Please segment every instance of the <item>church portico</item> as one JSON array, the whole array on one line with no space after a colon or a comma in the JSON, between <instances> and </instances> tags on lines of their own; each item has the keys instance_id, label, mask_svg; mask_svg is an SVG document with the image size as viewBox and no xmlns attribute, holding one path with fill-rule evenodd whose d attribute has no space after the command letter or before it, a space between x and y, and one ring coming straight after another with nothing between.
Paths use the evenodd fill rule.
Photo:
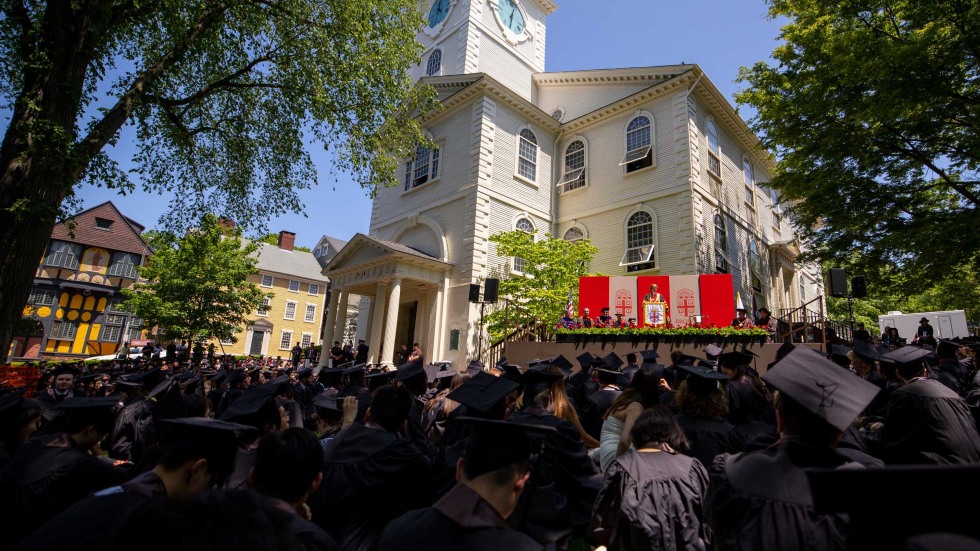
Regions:
<instances>
[{"instance_id":1,"label":"church portico","mask_svg":"<svg viewBox=\"0 0 980 551\"><path fill-rule=\"evenodd\" d=\"M442 319L452 265L406 245L357 234L324 269L322 273L331 279L331 297L323 339L325 346L330 346L337 336L342 334L344 319L336 312L345 312L348 298L351 294L368 297L370 302L366 324L370 327L368 364L392 366L392 355L404 344L418 342L426 354L442 348L440 323ZM326 365L328 354L322 354L320 365Z\"/></svg>"}]
</instances>

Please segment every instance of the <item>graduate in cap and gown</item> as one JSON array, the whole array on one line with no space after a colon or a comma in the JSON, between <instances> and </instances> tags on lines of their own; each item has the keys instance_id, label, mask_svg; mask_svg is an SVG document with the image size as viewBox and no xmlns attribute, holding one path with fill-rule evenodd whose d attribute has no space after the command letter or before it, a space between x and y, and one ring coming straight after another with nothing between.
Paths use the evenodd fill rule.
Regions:
<instances>
[{"instance_id":1,"label":"graduate in cap and gown","mask_svg":"<svg viewBox=\"0 0 980 551\"><path fill-rule=\"evenodd\" d=\"M840 437L878 392L878 387L859 378L806 347L798 347L762 376L765 382L776 389L775 403L780 440L766 449L732 455L724 454L718 457L709 469L709 488L704 502L705 516L711 528L715 549L831 549L843 547L847 520L846 515L820 514L814 510L812 496L804 471L811 468L861 468L834 450Z\"/></svg>"},{"instance_id":2,"label":"graduate in cap and gown","mask_svg":"<svg viewBox=\"0 0 980 551\"><path fill-rule=\"evenodd\" d=\"M405 551L438 549L442 551L527 551L545 549L530 537L508 526L508 519L515 510L531 475L529 467L533 449L527 431L549 431L553 429L479 418L460 417L459 422L472 426L472 436L468 439L465 451L456 465L455 471L457 483L452 489L430 507L409 512L392 521L385 530L378 547L379 551Z\"/></svg>"},{"instance_id":3,"label":"graduate in cap and gown","mask_svg":"<svg viewBox=\"0 0 980 551\"><path fill-rule=\"evenodd\" d=\"M412 405L403 435L411 441L425 455L430 459L434 459L438 451L426 434L422 424L424 403L419 400L426 392L428 384L428 376L425 370L421 359L414 359L403 365L398 367L393 382L407 389L413 396Z\"/></svg>"},{"instance_id":4,"label":"graduate in cap and gown","mask_svg":"<svg viewBox=\"0 0 980 551\"><path fill-rule=\"evenodd\" d=\"M249 470L254 466L256 452L260 438L266 434L289 428L289 418L284 407L276 397L277 392L289 383L289 378L282 376L271 383L247 390L220 415L221 420L249 426L255 429L240 441L237 453L234 472L229 476L225 485L229 489L243 488L247 486Z\"/></svg>"},{"instance_id":5,"label":"graduate in cap and gown","mask_svg":"<svg viewBox=\"0 0 980 551\"><path fill-rule=\"evenodd\" d=\"M702 365L683 365L678 368L689 374L674 396L675 404L679 412L676 416L676 421L686 436L687 446L677 450L699 460L705 466L710 465L718 455L733 451L733 436L734 426L726 420L727 400L722 383L729 380L729 376Z\"/></svg>"},{"instance_id":6,"label":"graduate in cap and gown","mask_svg":"<svg viewBox=\"0 0 980 551\"><path fill-rule=\"evenodd\" d=\"M34 400L23 396L27 388L25 387L7 393L0 396L0 470L6 465L20 446L24 443L33 435L40 425L42 411L40 405Z\"/></svg>"},{"instance_id":7,"label":"graduate in cap and gown","mask_svg":"<svg viewBox=\"0 0 980 551\"><path fill-rule=\"evenodd\" d=\"M647 354L640 368L634 375L630 385L607 410L603 419L600 437L600 446L595 453L600 467L600 472L605 472L614 458L629 450L632 444L630 433L633 424L642 411L660 402L660 395L667 386L663 380L664 366L654 362L656 355Z\"/></svg>"},{"instance_id":8,"label":"graduate in cap and gown","mask_svg":"<svg viewBox=\"0 0 980 551\"><path fill-rule=\"evenodd\" d=\"M594 438L599 439L605 414L616 400L622 394L622 388L618 385L620 375L619 368L624 362L612 351L611 353L601 359L593 359L593 369L599 384L599 389L587 396L581 417L583 426L588 434Z\"/></svg>"}]
</instances>

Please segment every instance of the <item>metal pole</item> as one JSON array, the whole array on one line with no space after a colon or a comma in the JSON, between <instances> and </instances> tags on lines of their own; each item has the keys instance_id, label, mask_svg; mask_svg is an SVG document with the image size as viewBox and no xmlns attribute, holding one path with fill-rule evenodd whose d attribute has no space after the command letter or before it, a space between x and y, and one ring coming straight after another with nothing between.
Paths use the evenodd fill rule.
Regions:
<instances>
[{"instance_id":1,"label":"metal pole","mask_svg":"<svg viewBox=\"0 0 980 551\"><path fill-rule=\"evenodd\" d=\"M850 335L850 339L853 344L854 322L853 310L852 301L853 297L849 293L848 297L849 315Z\"/></svg>"},{"instance_id":2,"label":"metal pole","mask_svg":"<svg viewBox=\"0 0 980 551\"><path fill-rule=\"evenodd\" d=\"M481 301L480 304L480 310L481 310L479 335L478 346L478 354L477 359L482 359L483 332L484 334L484 312L485 302Z\"/></svg>"}]
</instances>

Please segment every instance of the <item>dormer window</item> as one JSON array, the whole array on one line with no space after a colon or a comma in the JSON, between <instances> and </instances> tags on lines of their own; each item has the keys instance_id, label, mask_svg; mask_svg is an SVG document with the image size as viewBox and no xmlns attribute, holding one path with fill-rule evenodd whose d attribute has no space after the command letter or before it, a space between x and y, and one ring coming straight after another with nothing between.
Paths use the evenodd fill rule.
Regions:
<instances>
[{"instance_id":1,"label":"dormer window","mask_svg":"<svg viewBox=\"0 0 980 551\"><path fill-rule=\"evenodd\" d=\"M100 229L109 229L113 223L112 220L96 217L95 219L96 227Z\"/></svg>"}]
</instances>

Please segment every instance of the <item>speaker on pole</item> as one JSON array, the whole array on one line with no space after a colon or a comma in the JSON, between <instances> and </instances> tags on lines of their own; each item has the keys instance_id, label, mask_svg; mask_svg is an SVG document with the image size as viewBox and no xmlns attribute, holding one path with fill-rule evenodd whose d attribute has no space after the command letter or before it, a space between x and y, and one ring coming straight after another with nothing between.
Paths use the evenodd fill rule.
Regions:
<instances>
[{"instance_id":1,"label":"speaker on pole","mask_svg":"<svg viewBox=\"0 0 980 551\"><path fill-rule=\"evenodd\" d=\"M844 269L832 269L834 268L828 270L828 274L829 294L834 297L846 297L848 294L846 272Z\"/></svg>"},{"instance_id":2,"label":"speaker on pole","mask_svg":"<svg viewBox=\"0 0 980 551\"><path fill-rule=\"evenodd\" d=\"M851 289L853 298L863 298L867 296L867 287L866 280L865 276L857 276L851 279Z\"/></svg>"},{"instance_id":3,"label":"speaker on pole","mask_svg":"<svg viewBox=\"0 0 980 551\"><path fill-rule=\"evenodd\" d=\"M469 289L469 298L468 296L470 302L480 302L480 284L470 284Z\"/></svg>"},{"instance_id":4,"label":"speaker on pole","mask_svg":"<svg viewBox=\"0 0 980 551\"><path fill-rule=\"evenodd\" d=\"M498 296L499 279L495 278L489 278L485 280L484 289L484 302L493 303L497 302Z\"/></svg>"}]
</instances>

